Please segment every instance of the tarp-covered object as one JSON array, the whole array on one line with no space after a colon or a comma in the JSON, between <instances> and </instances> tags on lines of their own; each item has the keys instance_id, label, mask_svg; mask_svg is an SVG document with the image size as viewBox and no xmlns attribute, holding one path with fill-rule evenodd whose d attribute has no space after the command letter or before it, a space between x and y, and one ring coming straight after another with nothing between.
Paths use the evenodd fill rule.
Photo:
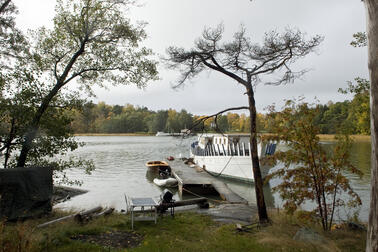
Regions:
<instances>
[{"instance_id":1,"label":"tarp-covered object","mask_svg":"<svg viewBox=\"0 0 378 252\"><path fill-rule=\"evenodd\" d=\"M41 214L50 212L52 208L51 202L53 190L52 169L47 167L29 167L25 168L0 169L0 219L6 218L8 220L15 220L39 215Z\"/></svg>"}]
</instances>

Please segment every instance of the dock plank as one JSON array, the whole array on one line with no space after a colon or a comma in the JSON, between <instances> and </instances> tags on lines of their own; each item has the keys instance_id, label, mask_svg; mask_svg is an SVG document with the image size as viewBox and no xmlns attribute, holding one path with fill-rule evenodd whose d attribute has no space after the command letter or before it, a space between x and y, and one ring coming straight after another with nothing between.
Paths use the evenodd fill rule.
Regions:
<instances>
[{"instance_id":1,"label":"dock plank","mask_svg":"<svg viewBox=\"0 0 378 252\"><path fill-rule=\"evenodd\" d=\"M186 190L190 190L197 189L196 192L197 193L202 190L203 192L216 191L220 196L224 200L230 203L235 204L248 204L247 200L246 200L234 192L223 182L203 171L199 169L195 169L195 167L191 167L183 164L182 165L176 162L174 162L169 165L171 165L173 176L178 180L179 184L179 188L180 194L184 194Z\"/></svg>"}]
</instances>

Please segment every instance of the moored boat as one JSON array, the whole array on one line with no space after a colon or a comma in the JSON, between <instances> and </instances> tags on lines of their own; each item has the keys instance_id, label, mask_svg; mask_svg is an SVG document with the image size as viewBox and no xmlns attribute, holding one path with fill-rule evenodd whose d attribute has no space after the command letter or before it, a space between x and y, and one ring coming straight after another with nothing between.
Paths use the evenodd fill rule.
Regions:
<instances>
[{"instance_id":1,"label":"moored boat","mask_svg":"<svg viewBox=\"0 0 378 252\"><path fill-rule=\"evenodd\" d=\"M155 136L171 136L171 133L162 132L158 131L160 132L157 132Z\"/></svg>"},{"instance_id":2,"label":"moored boat","mask_svg":"<svg viewBox=\"0 0 378 252\"><path fill-rule=\"evenodd\" d=\"M166 167L170 165L167 162L163 161L148 161L146 164L147 167L149 168L153 168Z\"/></svg>"},{"instance_id":3,"label":"moored boat","mask_svg":"<svg viewBox=\"0 0 378 252\"><path fill-rule=\"evenodd\" d=\"M215 176L220 176L228 178L235 179L247 182L254 182L251 157L251 147L249 141L249 134L200 134L197 141L191 144L191 156L196 164ZM276 143L269 143L261 144L258 145L258 154L260 158L266 155L270 155L274 154L276 147ZM260 165L260 169L263 177L267 175L271 167L267 165Z\"/></svg>"},{"instance_id":4,"label":"moored boat","mask_svg":"<svg viewBox=\"0 0 378 252\"><path fill-rule=\"evenodd\" d=\"M171 175L171 169L168 163L164 161L148 161L146 164L147 167L151 170L153 170L159 173L159 175L163 178L167 177Z\"/></svg>"}]
</instances>

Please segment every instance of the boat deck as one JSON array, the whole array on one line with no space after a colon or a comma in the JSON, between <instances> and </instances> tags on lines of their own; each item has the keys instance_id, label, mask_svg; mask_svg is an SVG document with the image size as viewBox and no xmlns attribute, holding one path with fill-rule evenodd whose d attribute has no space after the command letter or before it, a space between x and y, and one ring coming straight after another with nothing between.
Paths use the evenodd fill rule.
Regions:
<instances>
[{"instance_id":1,"label":"boat deck","mask_svg":"<svg viewBox=\"0 0 378 252\"><path fill-rule=\"evenodd\" d=\"M170 163L174 177L178 180L179 190L180 195L186 194L201 195L218 195L224 200L230 203L235 204L248 204L247 200L244 199L234 192L223 182L203 171L197 167L191 167L182 163L182 161L176 161L171 163ZM181 162L181 164L177 163Z\"/></svg>"}]
</instances>

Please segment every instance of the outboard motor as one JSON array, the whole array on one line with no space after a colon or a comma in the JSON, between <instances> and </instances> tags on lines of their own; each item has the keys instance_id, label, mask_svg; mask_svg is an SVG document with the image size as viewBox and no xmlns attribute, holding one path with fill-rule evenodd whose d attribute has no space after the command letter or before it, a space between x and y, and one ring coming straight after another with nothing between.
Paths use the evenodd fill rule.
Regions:
<instances>
[{"instance_id":1,"label":"outboard motor","mask_svg":"<svg viewBox=\"0 0 378 252\"><path fill-rule=\"evenodd\" d=\"M165 188L160 196L160 204L159 209L161 213L165 212L169 207L171 210L170 212L172 217L174 217L174 203L173 194L170 190L166 189Z\"/></svg>"},{"instance_id":2,"label":"outboard motor","mask_svg":"<svg viewBox=\"0 0 378 252\"><path fill-rule=\"evenodd\" d=\"M162 204L163 203L172 203L173 201L173 194L170 190L166 189L165 188L160 196Z\"/></svg>"}]
</instances>

